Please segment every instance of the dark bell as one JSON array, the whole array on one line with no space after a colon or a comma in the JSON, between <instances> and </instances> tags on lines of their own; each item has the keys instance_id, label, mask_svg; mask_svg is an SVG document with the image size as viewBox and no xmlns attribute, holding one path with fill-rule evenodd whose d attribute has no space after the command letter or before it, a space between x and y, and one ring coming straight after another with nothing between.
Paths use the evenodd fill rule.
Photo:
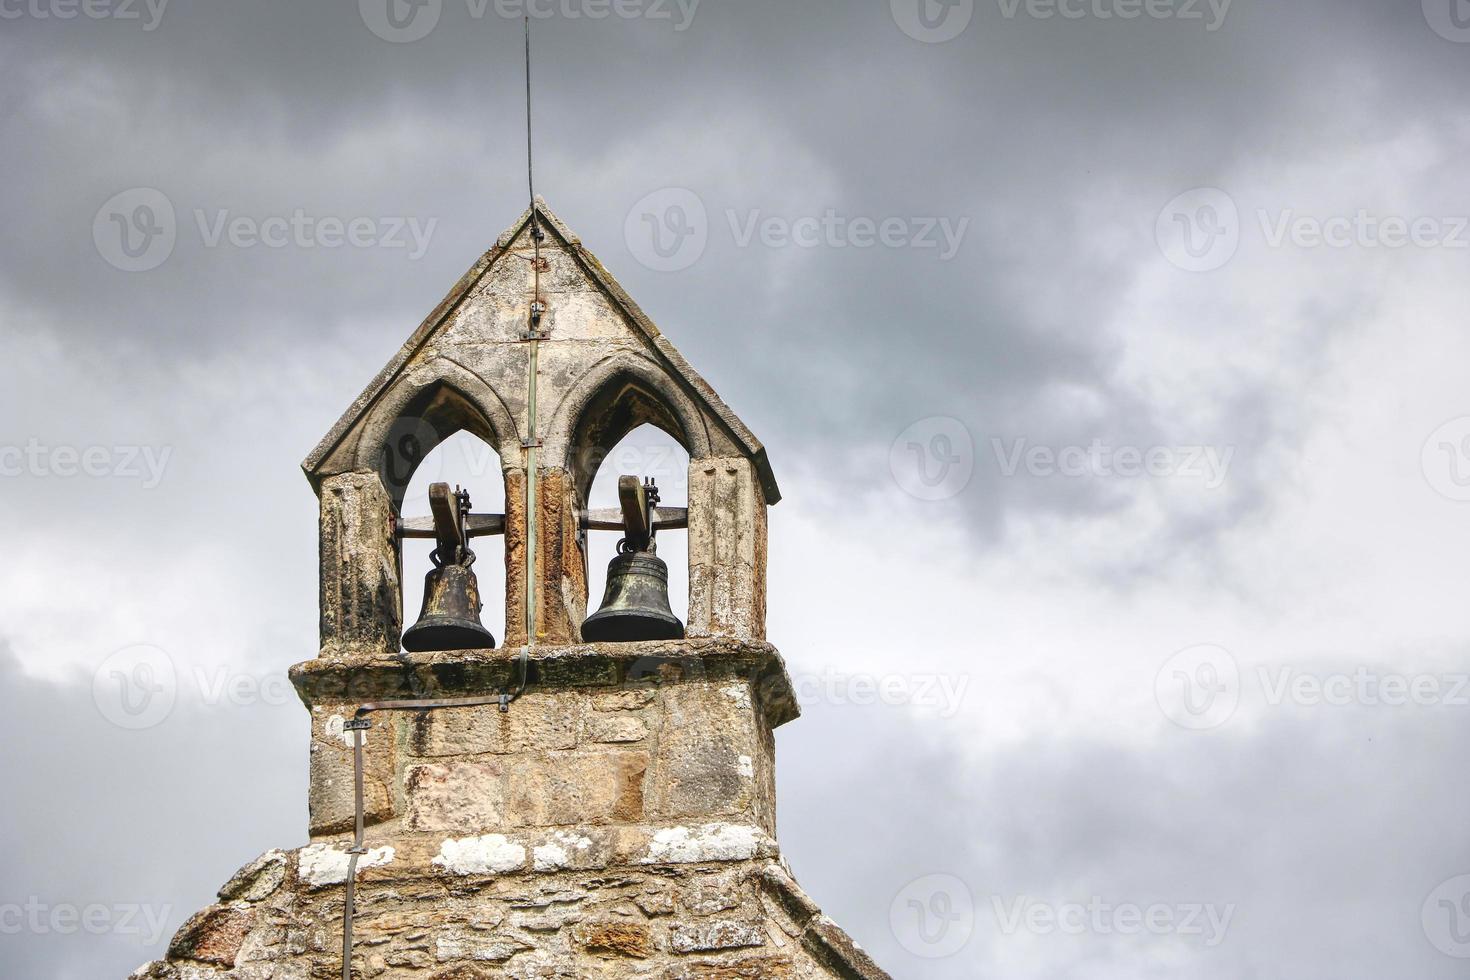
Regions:
<instances>
[{"instance_id":1,"label":"dark bell","mask_svg":"<svg viewBox=\"0 0 1470 980\"><path fill-rule=\"evenodd\" d=\"M482 608L476 576L470 568L456 563L434 568L426 576L422 611L418 621L402 635L402 647L410 653L478 649L494 649L496 641L493 636L480 622L479 615Z\"/></svg>"},{"instance_id":2,"label":"dark bell","mask_svg":"<svg viewBox=\"0 0 1470 980\"><path fill-rule=\"evenodd\" d=\"M685 635L683 624L671 611L668 596L668 570L665 562L650 552L619 553L609 565L606 589L601 608L582 624L582 637L587 642L623 642L683 639Z\"/></svg>"}]
</instances>

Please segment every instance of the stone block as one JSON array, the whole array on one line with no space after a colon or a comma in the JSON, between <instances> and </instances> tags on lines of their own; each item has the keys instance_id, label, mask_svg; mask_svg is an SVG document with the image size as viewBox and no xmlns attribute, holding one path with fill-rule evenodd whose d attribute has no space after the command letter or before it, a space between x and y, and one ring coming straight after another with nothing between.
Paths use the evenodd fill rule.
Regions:
<instances>
[{"instance_id":1,"label":"stone block","mask_svg":"<svg viewBox=\"0 0 1470 980\"><path fill-rule=\"evenodd\" d=\"M405 777L406 810L408 829L419 831L450 831L467 834L499 827L503 820L503 768L499 762L455 762L408 766Z\"/></svg>"},{"instance_id":2,"label":"stone block","mask_svg":"<svg viewBox=\"0 0 1470 980\"><path fill-rule=\"evenodd\" d=\"M638 821L643 815L643 781L650 760L646 752L603 751L560 753L519 762L508 777L507 820L512 826L558 826Z\"/></svg>"},{"instance_id":3,"label":"stone block","mask_svg":"<svg viewBox=\"0 0 1470 980\"><path fill-rule=\"evenodd\" d=\"M580 699L563 693L528 693L516 701L509 712L502 712L494 705L471 708L456 708L425 712L415 720L411 742L411 754L423 757L436 757L571 749L576 745Z\"/></svg>"},{"instance_id":4,"label":"stone block","mask_svg":"<svg viewBox=\"0 0 1470 980\"><path fill-rule=\"evenodd\" d=\"M248 909L241 907L215 905L195 914L176 933L169 946L169 957L194 960L227 968L234 967L239 951L250 929L254 917Z\"/></svg>"},{"instance_id":5,"label":"stone block","mask_svg":"<svg viewBox=\"0 0 1470 980\"><path fill-rule=\"evenodd\" d=\"M664 721L659 735L652 782L651 815L663 819L729 816L750 808L754 785L742 772L741 758L753 756L757 750L755 715L748 696L748 688L741 684L708 682L681 685L664 691ZM746 689L747 695L743 703L726 695L725 689Z\"/></svg>"},{"instance_id":6,"label":"stone block","mask_svg":"<svg viewBox=\"0 0 1470 980\"><path fill-rule=\"evenodd\" d=\"M599 712L632 711L647 707L655 701L657 695L651 690L621 690L623 691L604 692L593 695L593 708Z\"/></svg>"},{"instance_id":7,"label":"stone block","mask_svg":"<svg viewBox=\"0 0 1470 980\"><path fill-rule=\"evenodd\" d=\"M578 946L589 953L644 959L653 955L655 951L654 942L646 925L635 921L610 919L581 922L574 930L574 937Z\"/></svg>"},{"instance_id":8,"label":"stone block","mask_svg":"<svg viewBox=\"0 0 1470 980\"><path fill-rule=\"evenodd\" d=\"M696 953L762 946L767 942L761 921L725 919L696 923L677 923L670 930L671 949L679 953Z\"/></svg>"},{"instance_id":9,"label":"stone block","mask_svg":"<svg viewBox=\"0 0 1470 980\"><path fill-rule=\"evenodd\" d=\"M313 837L350 831L354 824L354 767L350 733L342 729L347 710L324 707L313 711L313 732L309 763L309 832ZM392 819L397 813L393 788L396 783L396 748L391 729L383 722L377 722L372 730L364 733L364 819L367 826Z\"/></svg>"},{"instance_id":10,"label":"stone block","mask_svg":"<svg viewBox=\"0 0 1470 980\"><path fill-rule=\"evenodd\" d=\"M613 715L591 714L584 720L585 730L584 741L591 743L604 743L625 744L643 741L648 736L648 728L645 722L634 714L622 713Z\"/></svg>"}]
</instances>

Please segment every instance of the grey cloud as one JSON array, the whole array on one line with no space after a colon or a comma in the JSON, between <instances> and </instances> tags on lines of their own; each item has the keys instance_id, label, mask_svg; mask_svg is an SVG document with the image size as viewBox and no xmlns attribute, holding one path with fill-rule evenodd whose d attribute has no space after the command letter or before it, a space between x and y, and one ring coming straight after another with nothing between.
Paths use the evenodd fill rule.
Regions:
<instances>
[{"instance_id":1,"label":"grey cloud","mask_svg":"<svg viewBox=\"0 0 1470 980\"><path fill-rule=\"evenodd\" d=\"M1437 884L1470 871L1470 845L1457 823L1470 798L1443 749L1466 737L1467 721L1452 707L1430 710L1359 708L1270 717L1256 727L1205 734L1171 730L1139 746L1038 734L1026 741L1002 746L968 745L962 726L904 717L897 709L818 706L781 734L782 842L798 876L819 902L896 976L1053 978L1156 977L1242 978L1457 977L1464 967L1432 946L1420 921L1421 906ZM1022 898L1053 904L1087 903L1095 896L1108 904L1235 906L1223 943L1209 948L1200 935L1130 938L1114 934L1006 936L999 927ZM925 959L901 945L889 923L890 904L913 879L932 874L954 875L969 887L977 910L973 937L961 952L943 959ZM1422 765L1403 765L1420 746Z\"/></svg>"}]
</instances>

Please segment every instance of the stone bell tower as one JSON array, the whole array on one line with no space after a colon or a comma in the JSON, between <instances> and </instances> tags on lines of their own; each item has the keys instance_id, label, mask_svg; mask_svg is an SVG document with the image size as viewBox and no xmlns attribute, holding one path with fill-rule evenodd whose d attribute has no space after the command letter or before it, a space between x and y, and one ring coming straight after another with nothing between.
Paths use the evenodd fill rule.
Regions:
<instances>
[{"instance_id":1,"label":"stone bell tower","mask_svg":"<svg viewBox=\"0 0 1470 980\"><path fill-rule=\"evenodd\" d=\"M775 841L774 729L798 716L784 662L765 638L767 509L780 494L761 444L558 218L538 200L456 284L303 464L320 502L320 654L291 669L292 679L311 716L309 846L266 854L240 871L174 938L167 957L133 974L158 980L368 978L875 978L887 976L795 885ZM684 639L586 644L581 635L588 611L587 534L619 526L615 515L587 510L597 466L624 435L649 422L682 443L690 458L688 510L640 506L637 492L625 493L623 517L672 534L687 530L689 599ZM404 537L469 540L491 533L505 540L504 641L498 649L402 651L402 582ZM438 443L466 429L498 450L503 469L500 513L458 513L440 489L433 518L399 512L414 468ZM474 487L475 510L499 506L497 487Z\"/></svg>"}]
</instances>

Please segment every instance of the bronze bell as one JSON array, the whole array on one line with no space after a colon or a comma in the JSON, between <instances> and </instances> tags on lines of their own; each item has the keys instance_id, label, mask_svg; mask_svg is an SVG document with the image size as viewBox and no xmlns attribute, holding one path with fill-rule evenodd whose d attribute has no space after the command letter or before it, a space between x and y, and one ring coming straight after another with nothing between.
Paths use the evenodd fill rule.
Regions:
<instances>
[{"instance_id":1,"label":"bronze bell","mask_svg":"<svg viewBox=\"0 0 1470 980\"><path fill-rule=\"evenodd\" d=\"M426 575L422 610L418 621L403 634L402 647L409 652L425 652L482 649L493 649L496 644L495 637L481 624L479 616L482 607L476 577L470 567L473 561L472 553L468 562L438 565Z\"/></svg>"},{"instance_id":2,"label":"bronze bell","mask_svg":"<svg viewBox=\"0 0 1470 980\"><path fill-rule=\"evenodd\" d=\"M668 596L668 567L653 551L624 550L625 544L609 565L606 589L601 608L582 624L582 637L587 642L626 642L683 639L685 635L683 623L671 612Z\"/></svg>"}]
</instances>

